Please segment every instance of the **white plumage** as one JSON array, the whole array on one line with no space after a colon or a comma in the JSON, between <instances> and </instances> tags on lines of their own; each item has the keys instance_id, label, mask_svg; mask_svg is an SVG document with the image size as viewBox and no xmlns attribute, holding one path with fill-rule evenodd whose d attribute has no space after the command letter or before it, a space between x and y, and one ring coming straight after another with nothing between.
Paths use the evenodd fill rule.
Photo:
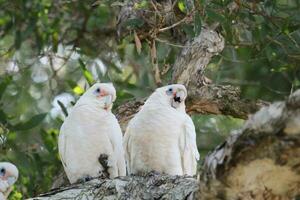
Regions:
<instances>
[{"instance_id":1,"label":"white plumage","mask_svg":"<svg viewBox=\"0 0 300 200\"><path fill-rule=\"evenodd\" d=\"M0 162L0 200L6 200L11 191L12 187L13 184L17 181L18 177L18 170L15 165L12 164L7 162Z\"/></svg>"},{"instance_id":2,"label":"white plumage","mask_svg":"<svg viewBox=\"0 0 300 200\"><path fill-rule=\"evenodd\" d=\"M174 175L195 175L197 168L197 160L199 160L199 155L196 143L196 134L194 125L190 117L186 114L184 101L187 95L186 89L183 85L175 84L159 88L150 96L141 109L129 123L124 138L123 146L124 146L128 172L130 174L146 173L152 171Z\"/></svg>"},{"instance_id":3,"label":"white plumage","mask_svg":"<svg viewBox=\"0 0 300 200\"><path fill-rule=\"evenodd\" d=\"M114 115L111 113L112 104L116 97L116 91L112 84L108 83L97 83L87 90L74 106L68 116L65 120L61 128L58 142L59 152L65 171L70 182L73 183L79 180L84 180L87 178L96 177L104 173L106 166L99 162L100 155L107 156L107 171L110 178L126 175L126 169L124 155L124 151L122 147L122 133L118 122Z\"/></svg>"}]
</instances>

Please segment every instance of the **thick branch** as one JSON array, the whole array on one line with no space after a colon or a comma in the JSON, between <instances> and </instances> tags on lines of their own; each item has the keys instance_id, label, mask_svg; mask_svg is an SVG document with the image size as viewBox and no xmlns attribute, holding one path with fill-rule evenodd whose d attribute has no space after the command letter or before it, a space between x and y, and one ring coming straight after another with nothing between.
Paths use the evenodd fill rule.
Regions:
<instances>
[{"instance_id":1,"label":"thick branch","mask_svg":"<svg viewBox=\"0 0 300 200\"><path fill-rule=\"evenodd\" d=\"M191 113L210 114L218 114L229 115L238 118L247 119L249 114L253 113L258 110L262 106L267 104L267 102L242 99L240 95L240 89L237 87L226 85L227 86L210 84L211 85L206 85L199 88L190 85L189 92L189 97L187 100L187 112Z\"/></svg>"},{"instance_id":2,"label":"thick branch","mask_svg":"<svg viewBox=\"0 0 300 200\"><path fill-rule=\"evenodd\" d=\"M278 102L263 108L249 119L241 130L233 131L232 135L221 145L206 157L203 171L201 179L209 185L213 185L217 182L222 183L223 188L228 199L238 199L242 197L246 199L292 199L300 194L300 89L284 102Z\"/></svg>"},{"instance_id":3,"label":"thick branch","mask_svg":"<svg viewBox=\"0 0 300 200\"><path fill-rule=\"evenodd\" d=\"M177 58L173 67L173 75L172 82L184 84L188 89L190 85L196 85L200 87L207 84L204 74L205 69L213 56L219 54L223 50L224 46L224 38L214 30L208 28L202 27L200 35L194 38L192 41L188 41Z\"/></svg>"},{"instance_id":4,"label":"thick branch","mask_svg":"<svg viewBox=\"0 0 300 200\"><path fill-rule=\"evenodd\" d=\"M33 199L42 199L44 200L49 199L53 200L68 199L122 199L126 200L149 199L194 199L194 194L198 189L198 181L191 177L184 177L161 175L152 173L143 177L141 176L132 176L122 177L111 180L105 179L95 179L84 184L80 184L74 185L47 193L39 197Z\"/></svg>"}]
</instances>

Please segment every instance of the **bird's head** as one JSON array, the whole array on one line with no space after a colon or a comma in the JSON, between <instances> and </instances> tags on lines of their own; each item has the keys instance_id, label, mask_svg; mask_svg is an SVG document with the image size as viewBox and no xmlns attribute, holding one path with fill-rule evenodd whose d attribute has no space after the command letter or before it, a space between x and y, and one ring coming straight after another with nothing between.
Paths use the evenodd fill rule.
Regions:
<instances>
[{"instance_id":1,"label":"bird's head","mask_svg":"<svg viewBox=\"0 0 300 200\"><path fill-rule=\"evenodd\" d=\"M18 170L15 165L12 164L7 162L0 162L0 181L5 181L11 186L17 181L18 177ZM3 192L7 192L5 191L0 191Z\"/></svg>"},{"instance_id":2,"label":"bird's head","mask_svg":"<svg viewBox=\"0 0 300 200\"><path fill-rule=\"evenodd\" d=\"M157 89L156 92L162 96L165 101L172 107L176 109L180 108L185 109L185 100L187 96L187 91L184 85L178 84L171 84L173 85L168 85Z\"/></svg>"},{"instance_id":3,"label":"bird's head","mask_svg":"<svg viewBox=\"0 0 300 200\"><path fill-rule=\"evenodd\" d=\"M87 90L80 99L80 101L87 103L85 101L94 102L102 108L106 110L111 110L113 103L116 99L116 91L112 83L96 83Z\"/></svg>"}]
</instances>

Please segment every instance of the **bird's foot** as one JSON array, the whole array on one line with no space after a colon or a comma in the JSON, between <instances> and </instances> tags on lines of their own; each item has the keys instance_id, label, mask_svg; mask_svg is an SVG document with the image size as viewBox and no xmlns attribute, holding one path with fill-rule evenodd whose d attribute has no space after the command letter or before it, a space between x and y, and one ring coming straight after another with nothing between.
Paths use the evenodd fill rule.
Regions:
<instances>
[{"instance_id":1,"label":"bird's foot","mask_svg":"<svg viewBox=\"0 0 300 200\"><path fill-rule=\"evenodd\" d=\"M106 170L108 169L108 155L106 154L100 154L99 158L98 159L99 163L101 164L105 171Z\"/></svg>"},{"instance_id":2,"label":"bird's foot","mask_svg":"<svg viewBox=\"0 0 300 200\"><path fill-rule=\"evenodd\" d=\"M80 183L81 184L89 181L93 179L94 178L90 176L87 176L83 177L77 180L76 183Z\"/></svg>"},{"instance_id":3,"label":"bird's foot","mask_svg":"<svg viewBox=\"0 0 300 200\"><path fill-rule=\"evenodd\" d=\"M146 176L159 176L163 174L155 170L153 170L148 173L146 173Z\"/></svg>"},{"instance_id":4,"label":"bird's foot","mask_svg":"<svg viewBox=\"0 0 300 200\"><path fill-rule=\"evenodd\" d=\"M103 170L99 172L99 178L109 178L109 174L108 169L109 169L108 162L108 155L106 154L100 154L99 158L98 159L99 162L103 168Z\"/></svg>"},{"instance_id":5,"label":"bird's foot","mask_svg":"<svg viewBox=\"0 0 300 200\"><path fill-rule=\"evenodd\" d=\"M108 179L109 178L109 174L108 173L104 171L100 171L99 174L98 178L103 179Z\"/></svg>"}]
</instances>

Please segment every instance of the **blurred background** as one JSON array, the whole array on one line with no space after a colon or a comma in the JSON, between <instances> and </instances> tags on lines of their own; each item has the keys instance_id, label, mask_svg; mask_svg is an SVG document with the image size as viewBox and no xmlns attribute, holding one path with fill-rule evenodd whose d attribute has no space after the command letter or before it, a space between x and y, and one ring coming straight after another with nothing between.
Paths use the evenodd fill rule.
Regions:
<instances>
[{"instance_id":1,"label":"blurred background","mask_svg":"<svg viewBox=\"0 0 300 200\"><path fill-rule=\"evenodd\" d=\"M156 88L151 60L151 46L146 38L139 38L137 31L143 29L143 19L131 19L122 27L129 31L126 35L118 35L117 27L118 23L117 16L125 2L102 0L96 1L64 0L0 0L0 161L10 161L19 167L20 176L11 196L13 200L31 197L49 190L55 176L62 169L57 150L57 137L66 113L89 85L96 81L113 82L117 90L117 100L114 107L131 100L146 97ZM185 41L190 40L201 32L201 25L218 25L217 31L224 36L226 43L223 52L213 58L206 70L206 76L217 84L229 84L241 87L243 98L271 101L281 100L300 87L300 0L254 0L250 1L234 0L196 0L192 2L196 7L192 19L178 25L176 29L181 30L183 37L179 38L173 37L171 31L162 33L156 41L157 60L163 84L170 83L173 64ZM231 131L242 126L244 120L220 115L193 115L193 120L196 126L198 147L203 159L206 153L222 142ZM179 17L184 18L189 12L190 0L178 0L173 2ZM153 5L159 5L162 1L157 0L147 1L132 1L136 10L151 10Z\"/></svg>"}]
</instances>

